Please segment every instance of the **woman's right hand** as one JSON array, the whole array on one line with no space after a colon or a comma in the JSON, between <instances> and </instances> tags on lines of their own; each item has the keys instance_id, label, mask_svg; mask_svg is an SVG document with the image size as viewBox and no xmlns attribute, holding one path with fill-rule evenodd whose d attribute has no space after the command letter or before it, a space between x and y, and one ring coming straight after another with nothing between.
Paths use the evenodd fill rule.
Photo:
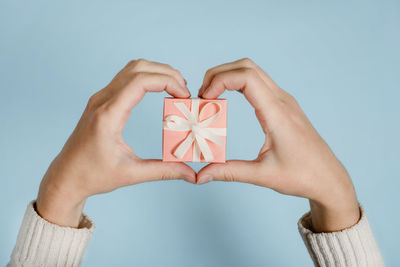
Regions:
<instances>
[{"instance_id":1,"label":"woman's right hand","mask_svg":"<svg viewBox=\"0 0 400 267\"><path fill-rule=\"evenodd\" d=\"M360 214L357 198L351 180L347 172L328 146L314 128L295 99L276 84L262 69L249 59L244 59L221 65L208 70L204 78L203 84L199 92L199 96L208 99L215 99L226 90L240 90L254 108L256 115L265 134L265 142L261 149L257 158L253 161L231 160L221 164L209 164L198 173L198 183L204 183L212 180L245 182L270 188L284 194L308 198L310 202L313 228L317 232L337 231L351 226L358 222Z\"/></svg>"},{"instance_id":2,"label":"woman's right hand","mask_svg":"<svg viewBox=\"0 0 400 267\"><path fill-rule=\"evenodd\" d=\"M167 163L154 159L142 159L135 155L134 151L125 143L122 137L122 132L133 108L144 96L146 92L160 92L165 90L172 96L182 98L189 98L190 94L186 86L186 82L179 72L168 65L142 60L130 61L115 77L111 83L91 97L83 114L75 129L59 154L51 164L41 183L36 204L37 212L46 220L62 226L77 227L87 197L96 194L108 192L121 187L148 181L176 179L183 179L195 184L196 174L190 167L183 163Z\"/></svg>"}]
</instances>

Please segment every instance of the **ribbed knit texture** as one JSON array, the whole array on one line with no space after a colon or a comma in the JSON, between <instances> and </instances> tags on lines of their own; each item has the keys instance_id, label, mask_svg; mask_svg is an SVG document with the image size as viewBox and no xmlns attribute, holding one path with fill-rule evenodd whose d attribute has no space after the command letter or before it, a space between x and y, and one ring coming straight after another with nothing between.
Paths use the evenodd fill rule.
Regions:
<instances>
[{"instance_id":1,"label":"ribbed knit texture","mask_svg":"<svg viewBox=\"0 0 400 267\"><path fill-rule=\"evenodd\" d=\"M384 266L384 262L381 255L379 248L374 237L366 215L362 207L360 207L361 211L361 218L357 224L347 229L341 231L329 233L314 233L309 229L312 229L311 224L311 216L310 212L306 213L298 222L298 229L309 252L316 266L327 267L335 266L376 267Z\"/></svg>"},{"instance_id":2,"label":"ribbed knit texture","mask_svg":"<svg viewBox=\"0 0 400 267\"><path fill-rule=\"evenodd\" d=\"M17 242L12 254L8 267L47 266L53 267L64 266L79 266L81 262L86 248L95 228L93 222L83 213L78 228L63 227L50 223L39 216L36 212L33 205L33 200L28 206L18 235ZM384 266L383 260L364 211L361 206L361 218L357 224L347 229L341 231L329 233L312 233L310 213L305 214L298 222L299 231L316 266L329 267L334 266L379 267Z\"/></svg>"},{"instance_id":3,"label":"ribbed knit texture","mask_svg":"<svg viewBox=\"0 0 400 267\"><path fill-rule=\"evenodd\" d=\"M33 205L36 201L32 201L27 207L18 236L16 245L13 251L10 263L6 266L10 267L47 266L55 267L74 266L79 266L82 260L86 248L95 228L93 222L83 213L78 228L62 227L49 222L40 217L35 210Z\"/></svg>"}]
</instances>

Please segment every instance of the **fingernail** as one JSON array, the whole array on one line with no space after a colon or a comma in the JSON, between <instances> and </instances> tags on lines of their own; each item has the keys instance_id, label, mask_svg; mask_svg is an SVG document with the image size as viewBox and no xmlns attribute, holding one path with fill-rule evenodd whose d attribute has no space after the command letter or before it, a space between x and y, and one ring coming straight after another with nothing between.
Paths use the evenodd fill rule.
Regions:
<instances>
[{"instance_id":1,"label":"fingernail","mask_svg":"<svg viewBox=\"0 0 400 267\"><path fill-rule=\"evenodd\" d=\"M191 94L188 88L186 86L186 90L185 90L188 96L186 96L190 98L191 96Z\"/></svg>"},{"instance_id":2,"label":"fingernail","mask_svg":"<svg viewBox=\"0 0 400 267\"><path fill-rule=\"evenodd\" d=\"M187 182L194 184L195 182L195 178L190 176L183 176L183 179Z\"/></svg>"},{"instance_id":3,"label":"fingernail","mask_svg":"<svg viewBox=\"0 0 400 267\"><path fill-rule=\"evenodd\" d=\"M213 177L210 175L206 175L199 177L199 178L197 182L197 184L202 184L207 183L213 180Z\"/></svg>"},{"instance_id":4,"label":"fingernail","mask_svg":"<svg viewBox=\"0 0 400 267\"><path fill-rule=\"evenodd\" d=\"M198 96L201 96L203 90L203 86L205 85L202 85L199 90L198 92Z\"/></svg>"},{"instance_id":5,"label":"fingernail","mask_svg":"<svg viewBox=\"0 0 400 267\"><path fill-rule=\"evenodd\" d=\"M201 95L202 98L204 98L205 93L206 93L208 88L203 88Z\"/></svg>"}]
</instances>

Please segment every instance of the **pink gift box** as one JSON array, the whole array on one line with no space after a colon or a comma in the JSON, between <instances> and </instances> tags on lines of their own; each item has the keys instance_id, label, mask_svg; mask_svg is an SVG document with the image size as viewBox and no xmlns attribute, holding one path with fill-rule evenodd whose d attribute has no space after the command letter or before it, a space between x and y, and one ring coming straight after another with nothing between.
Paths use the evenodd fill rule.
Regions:
<instances>
[{"instance_id":1,"label":"pink gift box","mask_svg":"<svg viewBox=\"0 0 400 267\"><path fill-rule=\"evenodd\" d=\"M226 129L227 107L227 100L223 99L215 99L211 100L196 98L192 99L166 98L164 100L163 129L163 161L182 162L225 162L226 150Z\"/></svg>"}]
</instances>

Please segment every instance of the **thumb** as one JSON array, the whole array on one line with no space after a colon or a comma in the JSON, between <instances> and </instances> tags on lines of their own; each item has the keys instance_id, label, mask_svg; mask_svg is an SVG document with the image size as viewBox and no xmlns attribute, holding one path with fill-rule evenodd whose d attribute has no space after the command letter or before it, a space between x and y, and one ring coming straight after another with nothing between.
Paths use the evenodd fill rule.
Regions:
<instances>
[{"instance_id":1,"label":"thumb","mask_svg":"<svg viewBox=\"0 0 400 267\"><path fill-rule=\"evenodd\" d=\"M197 184L203 184L209 182L213 180L220 181L232 181L248 183L255 183L260 175L259 167L260 167L259 163L255 161L234 160L230 160L225 163L213 163L206 166L199 171L197 175Z\"/></svg>"},{"instance_id":2,"label":"thumb","mask_svg":"<svg viewBox=\"0 0 400 267\"><path fill-rule=\"evenodd\" d=\"M162 160L150 159L139 159L132 167L132 179L131 183L133 184L151 181L180 179L183 179L191 183L196 183L196 174L194 170L186 164L179 162L163 162Z\"/></svg>"}]
</instances>

